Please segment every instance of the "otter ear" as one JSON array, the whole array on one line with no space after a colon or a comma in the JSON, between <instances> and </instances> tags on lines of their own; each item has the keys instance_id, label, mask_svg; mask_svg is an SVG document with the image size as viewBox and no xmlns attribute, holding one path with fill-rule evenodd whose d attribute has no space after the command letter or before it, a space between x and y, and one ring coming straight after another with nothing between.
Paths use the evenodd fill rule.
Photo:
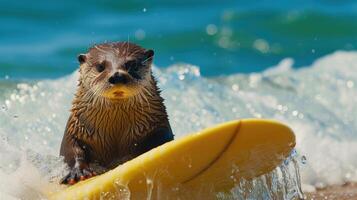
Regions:
<instances>
[{"instance_id":1,"label":"otter ear","mask_svg":"<svg viewBox=\"0 0 357 200\"><path fill-rule=\"evenodd\" d=\"M151 50L146 50L144 53L144 62L152 61L153 60L154 52L154 51L150 49Z\"/></svg>"},{"instance_id":2,"label":"otter ear","mask_svg":"<svg viewBox=\"0 0 357 200\"><path fill-rule=\"evenodd\" d=\"M80 54L80 56L79 54L77 58L80 64L83 64L85 61L86 63L87 57L87 55L85 54Z\"/></svg>"}]
</instances>

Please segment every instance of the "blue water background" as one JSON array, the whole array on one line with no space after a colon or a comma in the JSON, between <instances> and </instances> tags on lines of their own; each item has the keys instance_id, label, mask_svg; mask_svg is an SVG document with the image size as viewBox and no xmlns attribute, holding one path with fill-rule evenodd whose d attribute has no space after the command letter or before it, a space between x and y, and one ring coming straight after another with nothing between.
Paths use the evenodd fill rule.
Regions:
<instances>
[{"instance_id":1,"label":"blue water background","mask_svg":"<svg viewBox=\"0 0 357 200\"><path fill-rule=\"evenodd\" d=\"M125 1L86 1L82 0L74 1L47 1L43 0L31 1L0 1L0 78L21 79L56 78L73 72L77 67L76 56L87 49L90 45L107 41L130 41L155 50L156 54L154 63L160 67L167 67L175 63L185 62L199 66L203 76L214 76L237 73L258 72L276 64L282 59L288 57L294 58L296 66L308 65L319 57L338 50L355 50L357 46L357 1L317 1L303 1L299 0L285 1L222 1L218 0L202 1L176 0L147 1L143 0Z\"/></svg>"}]
</instances>

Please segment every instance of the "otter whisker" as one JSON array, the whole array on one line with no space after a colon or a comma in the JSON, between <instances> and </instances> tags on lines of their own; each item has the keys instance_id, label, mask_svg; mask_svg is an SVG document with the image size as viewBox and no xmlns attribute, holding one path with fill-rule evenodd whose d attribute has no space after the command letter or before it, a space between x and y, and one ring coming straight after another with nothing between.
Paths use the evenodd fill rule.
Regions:
<instances>
[{"instance_id":1,"label":"otter whisker","mask_svg":"<svg viewBox=\"0 0 357 200\"><path fill-rule=\"evenodd\" d=\"M128 35L128 41L126 42L127 46L125 54L128 54L129 50L130 39L130 35Z\"/></svg>"},{"instance_id":2,"label":"otter whisker","mask_svg":"<svg viewBox=\"0 0 357 200\"><path fill-rule=\"evenodd\" d=\"M94 79L92 83L95 84L97 84L100 80L104 79L104 77L109 73L105 72L103 72L100 74L95 78Z\"/></svg>"},{"instance_id":3,"label":"otter whisker","mask_svg":"<svg viewBox=\"0 0 357 200\"><path fill-rule=\"evenodd\" d=\"M151 110L151 107L149 102L146 96L142 94L140 94L140 95L146 102L148 106L149 110Z\"/></svg>"},{"instance_id":4,"label":"otter whisker","mask_svg":"<svg viewBox=\"0 0 357 200\"><path fill-rule=\"evenodd\" d=\"M153 97L152 93L146 88L144 86L143 90L151 97Z\"/></svg>"},{"instance_id":5,"label":"otter whisker","mask_svg":"<svg viewBox=\"0 0 357 200\"><path fill-rule=\"evenodd\" d=\"M153 56L151 56L142 61L143 65L144 64L150 59L152 59Z\"/></svg>"},{"instance_id":6,"label":"otter whisker","mask_svg":"<svg viewBox=\"0 0 357 200\"><path fill-rule=\"evenodd\" d=\"M130 56L133 56L140 55L141 51L140 49L136 49L138 50L134 50L134 51L130 53Z\"/></svg>"}]
</instances>

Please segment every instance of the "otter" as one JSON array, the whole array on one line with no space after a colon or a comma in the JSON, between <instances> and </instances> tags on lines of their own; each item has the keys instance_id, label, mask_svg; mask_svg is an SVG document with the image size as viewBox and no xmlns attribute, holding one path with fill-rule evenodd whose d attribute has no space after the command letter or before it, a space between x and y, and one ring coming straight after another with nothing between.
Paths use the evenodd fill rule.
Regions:
<instances>
[{"instance_id":1,"label":"otter","mask_svg":"<svg viewBox=\"0 0 357 200\"><path fill-rule=\"evenodd\" d=\"M169 122L163 98L161 97L157 82L152 73L151 66L154 54L154 50L147 50L135 44L128 42L114 42L95 45L89 49L87 53L78 55L78 60L80 64L79 71L80 75L77 88L61 145L60 154L70 168L70 172L60 181L64 184L73 184L111 169L151 149L170 141L174 138Z\"/></svg>"}]
</instances>

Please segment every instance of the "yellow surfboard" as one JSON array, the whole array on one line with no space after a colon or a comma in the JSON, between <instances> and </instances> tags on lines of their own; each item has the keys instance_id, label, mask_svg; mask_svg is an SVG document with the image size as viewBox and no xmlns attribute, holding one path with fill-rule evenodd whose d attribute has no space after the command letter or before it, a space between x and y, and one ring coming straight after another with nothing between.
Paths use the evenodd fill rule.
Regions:
<instances>
[{"instance_id":1,"label":"yellow surfboard","mask_svg":"<svg viewBox=\"0 0 357 200\"><path fill-rule=\"evenodd\" d=\"M295 145L295 136L290 128L276 121L257 119L247 119L238 121L232 121L180 138L156 148L102 175L80 182L61 191L49 195L49 199L63 200L70 199L193 199L213 199L218 192L228 192L240 179L244 178L248 180L269 172L276 168L289 154Z\"/></svg>"}]
</instances>

